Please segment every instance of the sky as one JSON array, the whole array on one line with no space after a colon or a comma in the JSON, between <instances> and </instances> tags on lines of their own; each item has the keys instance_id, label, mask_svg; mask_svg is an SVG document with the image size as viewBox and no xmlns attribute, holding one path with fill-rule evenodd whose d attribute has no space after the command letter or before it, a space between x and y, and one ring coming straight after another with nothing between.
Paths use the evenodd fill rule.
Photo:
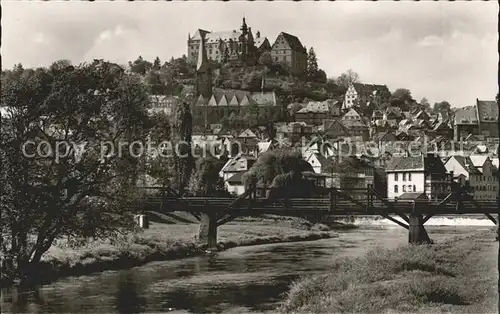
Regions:
<instances>
[{"instance_id":1,"label":"sky","mask_svg":"<svg viewBox=\"0 0 500 314\"><path fill-rule=\"evenodd\" d=\"M87 2L25 1L21 2L2 0L2 68L10 68L20 62L25 67L46 66L57 60L67 59L76 64L94 59L103 59L125 64L141 55L151 61L158 55L163 61L186 54L188 33L192 34L199 28L214 31L239 29L244 16L254 34L258 31L273 43L279 33L284 31L297 36L307 48L314 47L320 68L324 69L329 77L336 77L349 68L360 74L361 83L386 84L392 92L397 88L408 88L416 100L426 97L431 103L446 100L456 107L474 105L476 98L493 100L498 90L498 5L496 1L446 2L383 1L379 2L354 1L318 2L271 2L263 1L197 2L191 1L175 2L113 2L107 1Z\"/></svg>"}]
</instances>

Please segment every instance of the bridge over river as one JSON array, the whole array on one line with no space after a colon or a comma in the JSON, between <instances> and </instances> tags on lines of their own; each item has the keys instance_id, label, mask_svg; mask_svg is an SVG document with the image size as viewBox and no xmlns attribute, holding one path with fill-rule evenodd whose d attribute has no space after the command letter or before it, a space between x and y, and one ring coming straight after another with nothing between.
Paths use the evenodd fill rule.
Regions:
<instances>
[{"instance_id":1,"label":"bridge over river","mask_svg":"<svg viewBox=\"0 0 500 314\"><path fill-rule=\"evenodd\" d=\"M474 200L472 196L461 190L452 192L442 199L431 200L418 198L409 200L390 200L383 197L370 186L364 189L317 188L311 197L296 197L280 192L275 188L250 188L243 194L237 197L218 197L214 196L192 197L179 196L169 188L144 188L148 191L136 206L137 211L144 212L150 211L164 213L179 211L189 212L201 223L200 234L200 240L205 242L210 249L217 245L217 227L241 216L257 216L263 214L270 214L288 216L310 217L356 215L376 215L381 216L409 230L409 243L432 243L423 225L432 217L436 215L484 214L497 225L496 219L491 215L499 213L498 200L479 201Z\"/></svg>"}]
</instances>

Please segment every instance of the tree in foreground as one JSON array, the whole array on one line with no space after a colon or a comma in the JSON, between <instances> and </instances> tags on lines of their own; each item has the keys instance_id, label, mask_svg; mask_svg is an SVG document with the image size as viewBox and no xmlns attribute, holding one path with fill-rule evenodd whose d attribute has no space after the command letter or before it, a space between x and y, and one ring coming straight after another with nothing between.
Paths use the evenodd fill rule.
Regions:
<instances>
[{"instance_id":1,"label":"tree in foreground","mask_svg":"<svg viewBox=\"0 0 500 314\"><path fill-rule=\"evenodd\" d=\"M224 161L214 157L206 157L204 158L199 158L196 162L196 168L191 177L187 189L188 194L195 196L211 196L225 194L226 190L225 189L223 179L218 175L224 165Z\"/></svg>"},{"instance_id":2,"label":"tree in foreground","mask_svg":"<svg viewBox=\"0 0 500 314\"><path fill-rule=\"evenodd\" d=\"M246 186L254 185L258 187L286 187L290 191L295 191L298 189L292 189L292 185L287 183L294 183L301 182L302 178L301 173L307 171L313 171L311 165L304 160L299 152L287 150L288 149L278 149L262 154L243 177L243 180Z\"/></svg>"},{"instance_id":3,"label":"tree in foreground","mask_svg":"<svg viewBox=\"0 0 500 314\"><path fill-rule=\"evenodd\" d=\"M7 107L9 112L3 117L0 148L2 191L1 195L2 279L18 279L22 282L33 279L33 272L45 252L59 239L67 239L71 244L91 238L112 237L134 226L129 201L133 194L139 164L134 156L138 149L118 151L119 144L143 139L149 125L146 110L148 100L147 95L139 79L126 73L118 65L96 60L92 63L75 66L59 66L46 69L2 72L2 92L1 105Z\"/></svg>"},{"instance_id":4,"label":"tree in foreground","mask_svg":"<svg viewBox=\"0 0 500 314\"><path fill-rule=\"evenodd\" d=\"M147 156L146 173L154 179L156 184L164 188L169 187L173 185L172 175L174 167L172 147L168 147L168 145L162 145L172 140L173 128L171 121L171 117L163 112L156 113L154 113L150 116L151 124L151 128L149 134L151 142L157 149Z\"/></svg>"},{"instance_id":5,"label":"tree in foreground","mask_svg":"<svg viewBox=\"0 0 500 314\"><path fill-rule=\"evenodd\" d=\"M193 124L192 123L192 115L190 107L190 102L192 102L191 95L188 95L184 101L177 107L175 127L173 135L173 141L174 149L173 156L174 165L175 187L180 195L183 195L188 184L192 171L195 168L191 142Z\"/></svg>"}]
</instances>

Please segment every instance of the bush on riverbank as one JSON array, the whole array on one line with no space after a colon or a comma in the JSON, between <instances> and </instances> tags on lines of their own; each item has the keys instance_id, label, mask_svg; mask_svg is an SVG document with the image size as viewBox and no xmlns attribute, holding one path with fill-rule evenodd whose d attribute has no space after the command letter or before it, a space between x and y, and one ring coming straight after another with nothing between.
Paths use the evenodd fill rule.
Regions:
<instances>
[{"instance_id":1,"label":"bush on riverbank","mask_svg":"<svg viewBox=\"0 0 500 314\"><path fill-rule=\"evenodd\" d=\"M431 304L444 308L451 305L462 305L469 304L480 296L476 284L468 281L465 277L470 267L469 260L479 248L474 237L470 237L465 240L455 241L429 246L414 246L402 247L395 250L384 250L378 249L371 251L362 258L339 260L334 266L330 274L322 276L304 278L292 284L289 294L279 310L285 312L342 313L347 312L379 312L391 310L398 312L413 312Z\"/></svg>"},{"instance_id":2,"label":"bush on riverbank","mask_svg":"<svg viewBox=\"0 0 500 314\"><path fill-rule=\"evenodd\" d=\"M59 277L80 275L107 270L123 269L141 265L147 262L181 258L204 253L206 247L196 242L196 236L199 224L161 224L153 223L150 228L136 234L129 234L116 241L95 241L79 247L74 248L64 241L60 241L56 246L51 247L42 260L34 275L33 282L38 283L43 283L51 281ZM243 246L272 243L318 240L335 236L332 232L299 229L288 226L280 226L269 222L255 223L234 222L219 227L218 244L219 249L226 249L238 246ZM7 284L2 282L2 286Z\"/></svg>"}]
</instances>

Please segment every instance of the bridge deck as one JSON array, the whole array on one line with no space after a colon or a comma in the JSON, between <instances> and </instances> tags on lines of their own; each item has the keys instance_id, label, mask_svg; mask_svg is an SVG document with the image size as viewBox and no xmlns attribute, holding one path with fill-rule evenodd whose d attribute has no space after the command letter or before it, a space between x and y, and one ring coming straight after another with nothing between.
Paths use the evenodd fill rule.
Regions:
<instances>
[{"instance_id":1,"label":"bridge deck","mask_svg":"<svg viewBox=\"0 0 500 314\"><path fill-rule=\"evenodd\" d=\"M291 213L314 214L312 213L337 215L350 214L369 214L407 214L415 211L415 204L418 204L418 212L425 214L460 214L499 213L497 201L451 200L447 202L439 201L392 201L384 199L362 198L333 200L329 197L298 198L278 199L270 200L264 197L246 198L241 199L228 197L184 197L175 199L159 197L144 198L140 207L147 207L162 212L182 211L195 212L220 212L225 210L230 211L249 211L263 213Z\"/></svg>"}]
</instances>

